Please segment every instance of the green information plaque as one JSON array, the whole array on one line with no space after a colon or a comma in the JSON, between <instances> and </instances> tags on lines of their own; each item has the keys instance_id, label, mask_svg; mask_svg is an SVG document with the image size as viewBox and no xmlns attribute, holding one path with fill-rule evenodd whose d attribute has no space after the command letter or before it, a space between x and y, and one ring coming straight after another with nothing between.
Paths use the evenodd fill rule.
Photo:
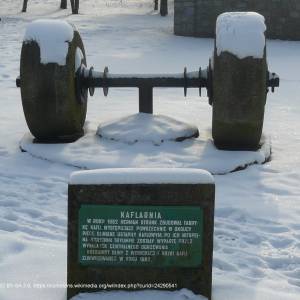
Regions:
<instances>
[{"instance_id":1,"label":"green information plaque","mask_svg":"<svg viewBox=\"0 0 300 300\"><path fill-rule=\"evenodd\" d=\"M202 208L195 206L138 206L116 205L90 205L82 204L79 210L79 264L86 266L98 265L105 266L180 267L198 267L202 264L203 252L203 212Z\"/></svg>"}]
</instances>

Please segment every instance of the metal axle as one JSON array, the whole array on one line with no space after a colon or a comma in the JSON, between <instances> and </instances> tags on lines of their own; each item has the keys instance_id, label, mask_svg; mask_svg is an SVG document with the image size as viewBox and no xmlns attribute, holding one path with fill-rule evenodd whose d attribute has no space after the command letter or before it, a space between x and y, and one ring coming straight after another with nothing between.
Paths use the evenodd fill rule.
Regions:
<instances>
[{"instance_id":1,"label":"metal axle","mask_svg":"<svg viewBox=\"0 0 300 300\"><path fill-rule=\"evenodd\" d=\"M201 97L201 89L206 88L210 104L212 105L213 101L213 71L210 63L208 68L203 71L200 67L199 71L189 73L185 67L183 74L130 74L126 75L120 74L109 74L108 68L106 66L103 72L95 72L92 66L89 70L82 64L76 73L75 79L76 83L76 93L77 101L81 103L86 100L87 89L92 97L93 96L95 88L103 88L104 95L107 96L109 87L116 87L120 88L125 87L135 87L139 89L139 112L148 113L153 114L153 88L157 87L184 88L184 96L187 96L187 88L198 88ZM273 93L276 87L279 87L280 80L277 74L267 71L267 92L269 87ZM21 80L19 76L16 80L17 87L21 87Z\"/></svg>"},{"instance_id":2,"label":"metal axle","mask_svg":"<svg viewBox=\"0 0 300 300\"><path fill-rule=\"evenodd\" d=\"M150 74L146 75L138 74L131 74L127 75L119 74L109 74L107 66L104 70L104 72L96 72L92 68L88 70L83 64L76 74L77 80L76 79L78 93L81 94L89 88L90 95L94 95L94 88L98 87L103 88L105 97L107 95L109 87L116 87L120 88L125 87L135 87L139 89L139 111L145 113L153 114L153 88L158 87L167 87L174 88L183 87L185 97L187 92L187 88L198 88L201 95L201 88L207 88L207 70L200 70L197 72L187 72L185 67L183 74L167 74L163 75L157 74Z\"/></svg>"},{"instance_id":3,"label":"metal axle","mask_svg":"<svg viewBox=\"0 0 300 300\"><path fill-rule=\"evenodd\" d=\"M107 72L97 72L93 71L91 76L87 75L86 69L82 71L85 72L81 74L82 85L87 88L92 87L101 87L135 87L140 88L145 86L158 87L177 87L198 88L207 86L207 73L205 69L205 71L193 72L178 74L167 74L163 75L155 74L146 75L134 74L129 75L117 74L110 74Z\"/></svg>"}]
</instances>

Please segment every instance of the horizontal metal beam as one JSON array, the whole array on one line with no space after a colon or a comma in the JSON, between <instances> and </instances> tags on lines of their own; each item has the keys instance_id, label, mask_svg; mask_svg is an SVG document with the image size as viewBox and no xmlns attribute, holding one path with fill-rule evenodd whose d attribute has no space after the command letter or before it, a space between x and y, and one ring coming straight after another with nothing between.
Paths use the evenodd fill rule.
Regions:
<instances>
[{"instance_id":1,"label":"horizontal metal beam","mask_svg":"<svg viewBox=\"0 0 300 300\"><path fill-rule=\"evenodd\" d=\"M182 74L132 74L128 75L118 74L106 74L101 72L97 72L93 71L91 76L85 71L81 82L83 86L87 88L92 87L101 87L99 88L108 87L134 87L141 88L145 86L150 87L168 87L173 88L177 87L196 88L206 87L207 85L206 71L194 72L186 73L186 75Z\"/></svg>"}]
</instances>

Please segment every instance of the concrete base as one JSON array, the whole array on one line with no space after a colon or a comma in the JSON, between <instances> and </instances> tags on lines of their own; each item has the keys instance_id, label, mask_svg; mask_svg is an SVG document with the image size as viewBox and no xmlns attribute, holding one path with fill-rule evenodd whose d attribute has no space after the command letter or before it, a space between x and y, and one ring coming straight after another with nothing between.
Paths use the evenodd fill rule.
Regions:
<instances>
[{"instance_id":1,"label":"concrete base","mask_svg":"<svg viewBox=\"0 0 300 300\"><path fill-rule=\"evenodd\" d=\"M74 143L66 144L38 144L33 142L34 140L33 136L29 133L24 136L20 143L21 150L27 152L37 158L53 162L77 167L83 169L114 168L131 168L152 167L172 168L176 167L183 168L199 168L204 169L213 174L225 174L234 171L244 169L249 165L256 164L261 164L269 160L271 155L271 142L269 138L262 138L260 148L256 151L223 151L216 148L212 140L211 131L209 130L201 132L199 138L191 139L182 142L168 141L162 143L158 146L150 142L141 142L130 145L122 142L113 141L99 138L96 134L96 128L93 129L86 129L85 135Z\"/></svg>"}]
</instances>

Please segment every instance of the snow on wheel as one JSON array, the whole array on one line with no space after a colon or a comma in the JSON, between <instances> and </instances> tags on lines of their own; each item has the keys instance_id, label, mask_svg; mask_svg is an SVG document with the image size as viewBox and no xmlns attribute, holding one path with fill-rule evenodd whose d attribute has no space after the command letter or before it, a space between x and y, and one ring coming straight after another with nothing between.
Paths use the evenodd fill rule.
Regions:
<instances>
[{"instance_id":1,"label":"snow on wheel","mask_svg":"<svg viewBox=\"0 0 300 300\"><path fill-rule=\"evenodd\" d=\"M20 76L21 92L23 108L27 124L32 134L38 142L47 142L51 143L62 142L71 142L77 139L83 135L83 128L85 120L87 107L87 93L81 97L81 102L76 98L75 73L82 63L86 65L86 60L84 48L81 38L77 30L71 25L65 21L51 20L39 20L31 23L27 28L22 46L20 68Z\"/></svg>"},{"instance_id":2,"label":"snow on wheel","mask_svg":"<svg viewBox=\"0 0 300 300\"><path fill-rule=\"evenodd\" d=\"M267 91L267 71L265 33L266 29L264 17L256 13L248 12L223 13L217 18L215 46L213 60L213 110L212 133L215 145L220 149L233 150L256 150L259 146L261 140Z\"/></svg>"}]
</instances>

